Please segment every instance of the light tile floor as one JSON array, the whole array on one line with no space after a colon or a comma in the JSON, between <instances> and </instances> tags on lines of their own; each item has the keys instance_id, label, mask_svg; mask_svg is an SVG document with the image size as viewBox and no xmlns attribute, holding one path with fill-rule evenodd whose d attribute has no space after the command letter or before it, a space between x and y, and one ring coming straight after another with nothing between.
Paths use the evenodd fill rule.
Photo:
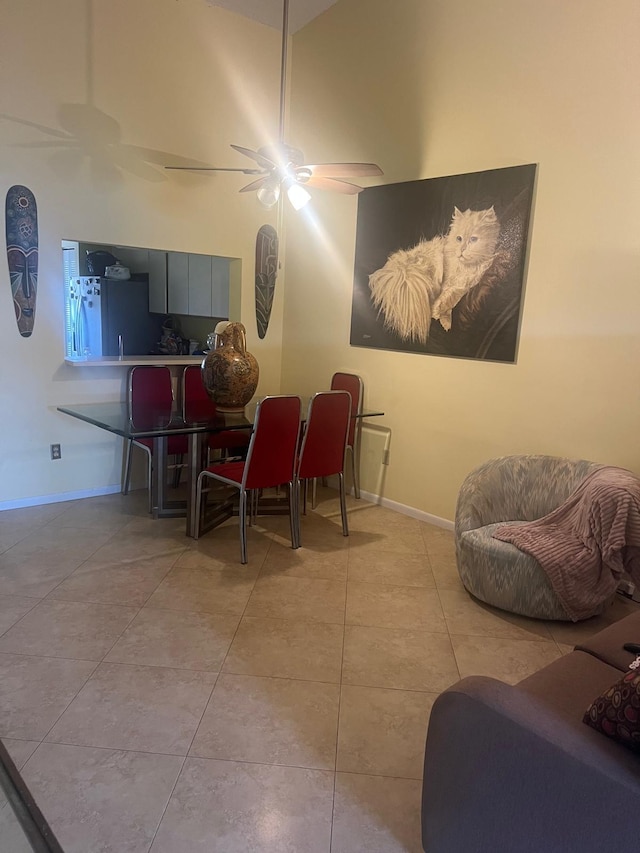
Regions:
<instances>
[{"instance_id":1,"label":"light tile floor","mask_svg":"<svg viewBox=\"0 0 640 853\"><path fill-rule=\"evenodd\" d=\"M249 533L249 564L240 565L236 520L195 541L185 538L183 521L149 519L143 492L0 513L0 734L67 853L199 853L203 851L282 853L419 853L421 776L425 735L431 708L438 694L461 676L484 673L514 683L572 648L573 644L636 607L620 598L605 615L579 624L537 622L495 610L470 599L457 577L452 533L361 501L349 500L350 538L342 537L336 492L321 490L318 509L303 519L303 549L291 551L286 518L263 518Z\"/></svg>"}]
</instances>

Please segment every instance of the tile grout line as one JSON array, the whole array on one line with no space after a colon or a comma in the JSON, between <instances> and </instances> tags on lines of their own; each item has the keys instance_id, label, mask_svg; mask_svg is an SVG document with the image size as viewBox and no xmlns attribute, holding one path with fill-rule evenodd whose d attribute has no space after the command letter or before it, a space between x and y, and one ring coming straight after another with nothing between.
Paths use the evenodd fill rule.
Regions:
<instances>
[{"instance_id":1,"label":"tile grout line","mask_svg":"<svg viewBox=\"0 0 640 853\"><path fill-rule=\"evenodd\" d=\"M58 716L47 732L45 734L40 742L42 744L47 743L46 739L50 734L62 717L70 707L72 703L76 700L79 694L84 688L90 679L92 678L101 662L96 662L94 667L88 675L83 683L79 688L75 694L70 700L62 712ZM33 753L37 752L38 747Z\"/></svg>"},{"instance_id":2,"label":"tile grout line","mask_svg":"<svg viewBox=\"0 0 640 853\"><path fill-rule=\"evenodd\" d=\"M338 763L340 728L340 719L342 707L342 695L344 679L344 661L346 637L347 625L347 613L349 578L350 548L350 541L347 550L347 570L345 584L344 623L343 622L341 657L340 674L340 680L338 694L338 704L336 724L336 742L334 754L333 788L332 795L331 822L329 848L329 853L333 847L333 839L336 803Z\"/></svg>"},{"instance_id":3,"label":"tile grout line","mask_svg":"<svg viewBox=\"0 0 640 853\"><path fill-rule=\"evenodd\" d=\"M150 851L154 843L161 824L164 818L179 781L188 757L188 752L183 758L181 765L179 769L174 783L170 791L163 809L160 815L150 843L146 852Z\"/></svg>"},{"instance_id":4,"label":"tile grout line","mask_svg":"<svg viewBox=\"0 0 640 853\"><path fill-rule=\"evenodd\" d=\"M65 583L91 559L90 557L63 579L45 596L43 600L48 600L67 601L81 603L105 604L105 601L92 601L88 599L68 599L50 598L59 586ZM98 565L95 571L99 571L116 568L126 568L129 564L142 562L146 560L152 560L159 555L154 554L147 557L143 557L136 559L120 561L109 563L104 566ZM149 600L166 578L169 573L176 567L176 562L186 553L188 549L183 549L169 566L165 574L150 593L140 607L145 607ZM104 606L133 606L117 602L110 602Z\"/></svg>"},{"instance_id":5,"label":"tile grout line","mask_svg":"<svg viewBox=\"0 0 640 853\"><path fill-rule=\"evenodd\" d=\"M206 702L197 725L195 728L187 749L185 760L188 757L205 715L211 703L219 679L223 672L223 668L242 621L242 619L247 608L261 569L259 569L258 573L254 579L252 588L244 607L225 653L222 659L208 698ZM270 544L266 551L263 560L263 565L272 544Z\"/></svg>"},{"instance_id":6,"label":"tile grout line","mask_svg":"<svg viewBox=\"0 0 640 853\"><path fill-rule=\"evenodd\" d=\"M462 677L459 663L454 646L451 631L442 600L440 588L436 581L436 590L443 616L451 650L455 664L459 679ZM427 554L432 574L435 581L435 573L433 570L433 563L431 554L428 548L428 544L426 541L426 537L422 536L425 538L425 546L427 549Z\"/></svg>"},{"instance_id":7,"label":"tile grout line","mask_svg":"<svg viewBox=\"0 0 640 853\"><path fill-rule=\"evenodd\" d=\"M0 640L14 627L15 627L21 622L24 617L31 613L33 609L39 605L43 599L34 599L34 604L11 625L3 632L0 635ZM25 595L21 597L26 597Z\"/></svg>"},{"instance_id":8,"label":"tile grout line","mask_svg":"<svg viewBox=\"0 0 640 853\"><path fill-rule=\"evenodd\" d=\"M204 707L198 723L195 728L179 771L164 808L158 822L149 846L146 850L150 850L154 843L163 820L182 774L194 742L205 715L211 703L219 679L222 674L222 670L228 656L231 647L235 639L254 588L272 544L271 542L265 553L263 563L254 580L252 589L241 615L226 652L222 660L208 699Z\"/></svg>"}]
</instances>

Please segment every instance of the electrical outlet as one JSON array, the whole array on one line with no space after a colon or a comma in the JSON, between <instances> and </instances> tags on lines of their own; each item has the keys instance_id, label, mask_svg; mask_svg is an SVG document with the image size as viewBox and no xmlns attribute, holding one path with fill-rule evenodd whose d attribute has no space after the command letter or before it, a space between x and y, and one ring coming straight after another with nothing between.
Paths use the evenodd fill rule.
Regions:
<instances>
[{"instance_id":1,"label":"electrical outlet","mask_svg":"<svg viewBox=\"0 0 640 853\"><path fill-rule=\"evenodd\" d=\"M61 444L51 444L50 447L51 459L54 460L61 459Z\"/></svg>"}]
</instances>

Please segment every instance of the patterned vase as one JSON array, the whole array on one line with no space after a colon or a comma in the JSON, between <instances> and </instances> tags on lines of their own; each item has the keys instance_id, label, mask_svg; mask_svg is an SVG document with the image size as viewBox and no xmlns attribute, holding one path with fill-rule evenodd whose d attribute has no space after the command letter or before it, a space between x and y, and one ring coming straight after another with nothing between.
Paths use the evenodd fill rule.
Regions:
<instances>
[{"instance_id":1,"label":"patterned vase","mask_svg":"<svg viewBox=\"0 0 640 853\"><path fill-rule=\"evenodd\" d=\"M246 350L246 330L242 323L236 322L217 325L215 347L208 354L202 363L202 377L207 392L219 411L224 412L241 412L254 395L258 383L259 369L255 357Z\"/></svg>"}]
</instances>

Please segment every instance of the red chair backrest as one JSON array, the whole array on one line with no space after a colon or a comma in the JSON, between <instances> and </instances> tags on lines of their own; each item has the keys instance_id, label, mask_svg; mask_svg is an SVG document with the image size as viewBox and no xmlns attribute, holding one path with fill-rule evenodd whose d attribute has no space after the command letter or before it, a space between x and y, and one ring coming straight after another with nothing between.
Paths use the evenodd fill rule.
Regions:
<instances>
[{"instance_id":1,"label":"red chair backrest","mask_svg":"<svg viewBox=\"0 0 640 853\"><path fill-rule=\"evenodd\" d=\"M350 393L352 400L352 414L360 413L362 409L363 383L361 379L358 375L344 372L337 372L332 376L331 386L331 390L343 390ZM355 438L355 434L356 422L354 418L350 419L347 445L353 447Z\"/></svg>"},{"instance_id":2,"label":"red chair backrest","mask_svg":"<svg viewBox=\"0 0 640 853\"><path fill-rule=\"evenodd\" d=\"M216 409L215 405L208 395L202 379L201 365L189 365L184 368L182 380L182 408L185 421L192 421L208 419L215 415Z\"/></svg>"},{"instance_id":3,"label":"red chair backrest","mask_svg":"<svg viewBox=\"0 0 640 853\"><path fill-rule=\"evenodd\" d=\"M301 403L299 396L274 396L265 398L258 403L254 429L248 451L244 471L244 484L246 489L265 488L281 485L293 481L300 427Z\"/></svg>"},{"instance_id":4,"label":"red chair backrest","mask_svg":"<svg viewBox=\"0 0 640 853\"><path fill-rule=\"evenodd\" d=\"M184 368L182 379L182 407L183 419L188 423L208 421L216 416L216 406L209 396L203 382L201 365L189 365ZM228 450L246 447L249 442L249 430L226 430L208 434L207 441L208 447L212 449Z\"/></svg>"},{"instance_id":5,"label":"red chair backrest","mask_svg":"<svg viewBox=\"0 0 640 853\"><path fill-rule=\"evenodd\" d=\"M306 426L298 466L298 475L301 480L332 475L343 471L345 454L351 413L351 396L345 391L330 391L315 393L310 402Z\"/></svg>"},{"instance_id":6,"label":"red chair backrest","mask_svg":"<svg viewBox=\"0 0 640 853\"><path fill-rule=\"evenodd\" d=\"M173 394L170 369L166 366L152 366L147 365L132 367L129 372L128 385L128 398L131 419L137 428L142 429L152 428L153 426L166 425L170 420L173 401Z\"/></svg>"}]
</instances>

